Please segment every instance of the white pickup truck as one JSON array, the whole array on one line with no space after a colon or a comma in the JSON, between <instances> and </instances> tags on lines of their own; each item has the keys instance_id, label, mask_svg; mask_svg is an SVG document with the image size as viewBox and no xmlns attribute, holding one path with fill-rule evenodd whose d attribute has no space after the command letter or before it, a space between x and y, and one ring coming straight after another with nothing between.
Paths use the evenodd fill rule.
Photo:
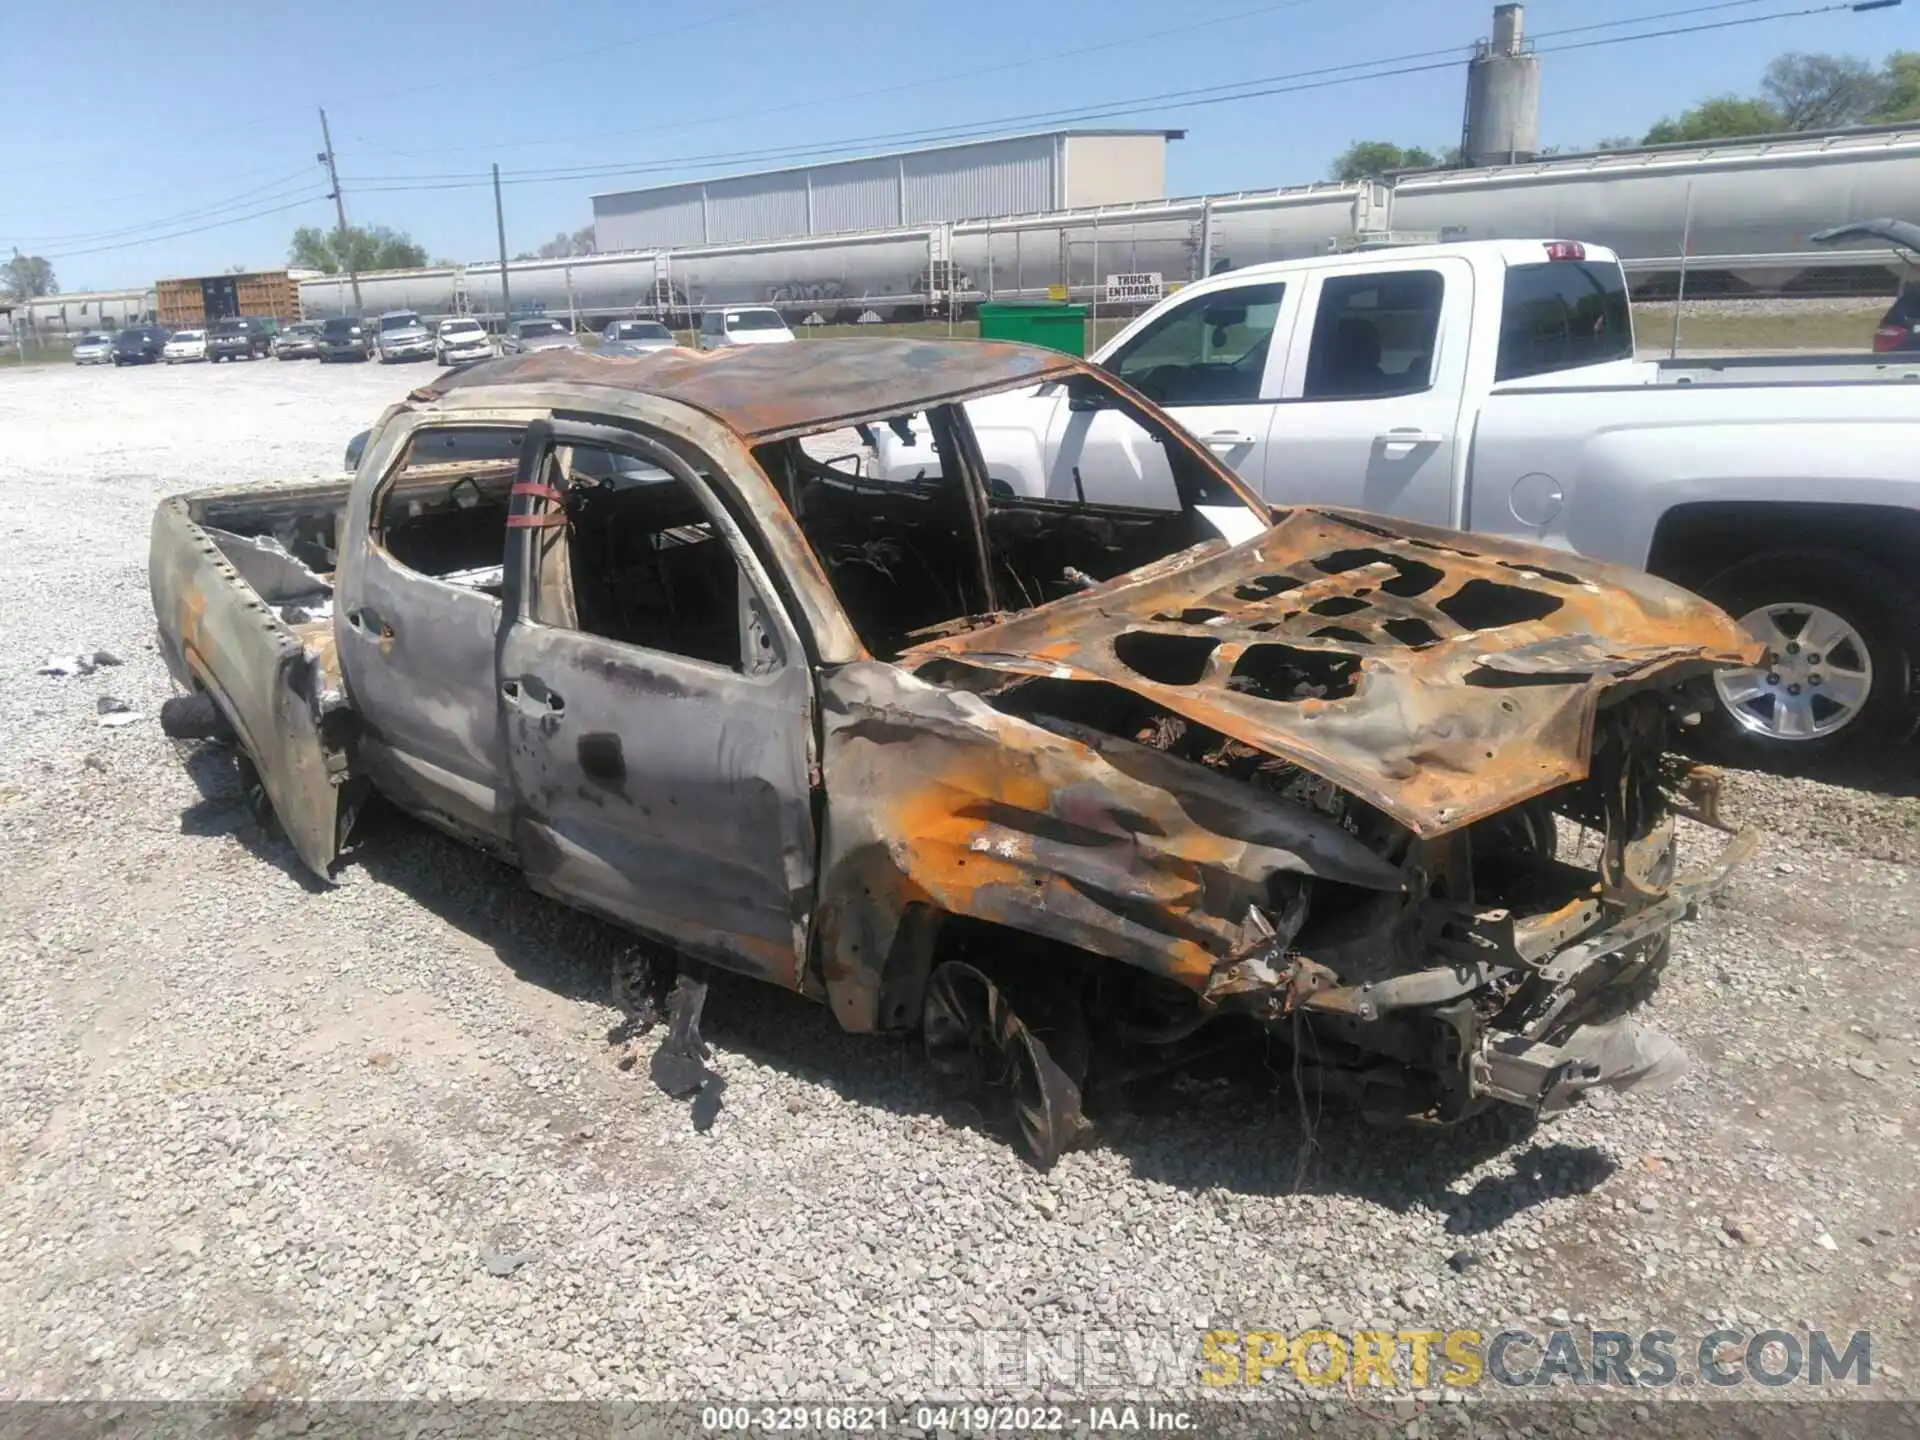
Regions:
<instances>
[{"instance_id":1,"label":"white pickup truck","mask_svg":"<svg viewBox=\"0 0 1920 1440\"><path fill-rule=\"evenodd\" d=\"M1623 273L1611 251L1564 241L1503 241L1380 250L1250 267L1192 284L1152 308L1093 358L1162 407L1276 506L1322 503L1531 540L1652 571L1715 599L1770 646L1761 668L1721 674L1716 725L1727 748L1806 758L1893 740L1914 726L1920 629L1920 355L1639 362ZM1087 499L1159 508L1176 503L1159 444L1096 395L1055 383L967 407L992 484L1024 495L1072 498L1099 475L1104 492ZM938 471L920 421L872 434L876 474L897 480Z\"/></svg>"}]
</instances>

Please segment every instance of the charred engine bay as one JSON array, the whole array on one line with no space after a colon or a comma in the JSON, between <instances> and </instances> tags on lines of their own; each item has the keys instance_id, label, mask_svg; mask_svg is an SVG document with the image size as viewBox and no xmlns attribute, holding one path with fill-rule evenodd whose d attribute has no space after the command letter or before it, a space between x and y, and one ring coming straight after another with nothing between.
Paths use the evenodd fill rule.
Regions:
<instances>
[{"instance_id":1,"label":"charred engine bay","mask_svg":"<svg viewBox=\"0 0 1920 1440\"><path fill-rule=\"evenodd\" d=\"M1057 1061L1089 1097L1197 1064L1218 1070L1232 1053L1385 1121L1453 1123L1499 1099L1551 1114L1595 1084L1625 1085L1671 1071L1677 1056L1623 1019L1655 987L1668 955L1667 926L1676 918L1674 808L1710 820L1716 775L1666 758L1672 696L1640 692L1601 710L1590 776L1441 837L1428 839L1309 770L1230 738L1113 684L1000 674L934 661L926 674L979 695L997 710L1074 738L1097 733L1161 752L1255 789L1357 839L1399 875L1397 888L1371 888L1311 874L1274 876L1268 905L1250 910L1241 946L1223 958L1200 996L1158 977L1054 954L991 955L972 960L1011 996L1010 1008L1034 1022L1044 1044L1065 1044ZM1319 698L1344 682L1337 660L1266 677L1274 697ZM1294 1053L1279 1072L1266 1057L1276 1043ZM1510 1068L1489 1053L1527 1057Z\"/></svg>"}]
</instances>

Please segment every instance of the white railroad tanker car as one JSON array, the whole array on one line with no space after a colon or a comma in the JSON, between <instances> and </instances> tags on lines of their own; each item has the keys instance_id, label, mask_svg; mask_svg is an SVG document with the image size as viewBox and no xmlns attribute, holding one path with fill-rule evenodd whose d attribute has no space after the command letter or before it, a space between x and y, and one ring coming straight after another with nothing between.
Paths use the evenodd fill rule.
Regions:
<instances>
[{"instance_id":1,"label":"white railroad tanker car","mask_svg":"<svg viewBox=\"0 0 1920 1440\"><path fill-rule=\"evenodd\" d=\"M680 320L703 307L754 302L829 321L908 318L991 299L1039 299L1065 285L1074 299L1100 298L1111 275L1156 275L1175 283L1217 270L1397 239L1468 240L1562 235L1607 245L1620 253L1641 294L1670 293L1685 255L1690 293L1781 294L1887 290L1900 273L1901 257L1889 250L1818 250L1806 237L1834 224L1884 215L1920 217L1920 127L1911 125L1700 146L1602 152L1472 170L1409 172L1376 184L1315 186L962 222L934 231L918 229L512 263L507 269L514 313L573 314L590 321L635 312ZM502 314L497 263L362 275L359 311ZM311 316L347 313L356 307L344 276L301 282L302 307Z\"/></svg>"},{"instance_id":2,"label":"white railroad tanker car","mask_svg":"<svg viewBox=\"0 0 1920 1440\"><path fill-rule=\"evenodd\" d=\"M109 332L147 321L157 312L154 289L95 292L74 292L34 298L16 312L13 324L22 331L43 337L69 337L91 332Z\"/></svg>"}]
</instances>

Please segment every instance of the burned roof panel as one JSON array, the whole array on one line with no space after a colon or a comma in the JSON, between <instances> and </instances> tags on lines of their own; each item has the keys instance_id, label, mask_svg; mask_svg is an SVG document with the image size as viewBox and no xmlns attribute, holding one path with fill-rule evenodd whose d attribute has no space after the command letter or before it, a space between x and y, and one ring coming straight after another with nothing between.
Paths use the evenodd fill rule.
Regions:
<instances>
[{"instance_id":1,"label":"burned roof panel","mask_svg":"<svg viewBox=\"0 0 1920 1440\"><path fill-rule=\"evenodd\" d=\"M700 409L755 442L808 433L1064 376L1085 368L1082 362L1057 352L1001 342L878 339L743 346L705 352L679 348L634 356L608 356L586 351L558 350L501 358L445 375L415 393L415 399L431 400L454 391L480 387L581 384L659 396Z\"/></svg>"}]
</instances>

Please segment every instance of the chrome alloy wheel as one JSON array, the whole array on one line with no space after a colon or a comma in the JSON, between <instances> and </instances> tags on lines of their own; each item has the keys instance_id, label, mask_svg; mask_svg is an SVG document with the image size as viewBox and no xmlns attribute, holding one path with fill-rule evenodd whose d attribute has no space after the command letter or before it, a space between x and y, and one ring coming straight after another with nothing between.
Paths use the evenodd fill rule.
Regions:
<instances>
[{"instance_id":1,"label":"chrome alloy wheel","mask_svg":"<svg viewBox=\"0 0 1920 1440\"><path fill-rule=\"evenodd\" d=\"M1873 671L1868 648L1861 634L1838 614L1818 606L1786 602L1760 606L1739 618L1744 629L1768 648L1759 667L1717 672L1714 682L1720 699L1741 729L1771 739L1789 742L1820 738L1838 732L1858 717L1872 691Z\"/></svg>"}]
</instances>

